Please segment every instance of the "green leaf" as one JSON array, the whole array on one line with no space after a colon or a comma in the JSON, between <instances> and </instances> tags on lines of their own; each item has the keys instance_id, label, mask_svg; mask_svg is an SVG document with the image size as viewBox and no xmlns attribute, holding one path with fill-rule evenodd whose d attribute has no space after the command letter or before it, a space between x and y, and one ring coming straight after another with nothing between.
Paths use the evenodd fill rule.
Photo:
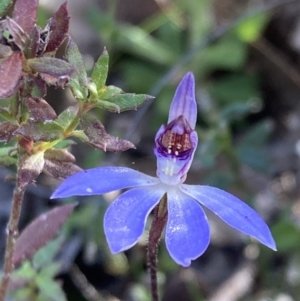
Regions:
<instances>
[{"instance_id":1,"label":"green leaf","mask_svg":"<svg viewBox=\"0 0 300 301\"><path fill-rule=\"evenodd\" d=\"M140 27L121 23L113 23L107 14L102 12L99 9L93 8L89 10L89 20L91 20L93 26L98 32L102 39L104 38L107 45L111 44L115 48L119 48L122 52L126 51L131 54L138 55L157 64L163 64L168 66L176 61L177 55L174 53L172 48L151 35Z\"/></svg>"},{"instance_id":2,"label":"green leaf","mask_svg":"<svg viewBox=\"0 0 300 301\"><path fill-rule=\"evenodd\" d=\"M125 93L120 88L110 85L112 86L105 86L100 90L98 92L98 98L105 99L103 100L108 100L112 97L122 93Z\"/></svg>"},{"instance_id":3,"label":"green leaf","mask_svg":"<svg viewBox=\"0 0 300 301\"><path fill-rule=\"evenodd\" d=\"M176 55L174 55L173 51L168 46L152 36L142 29L136 26L131 26L123 24L119 24L118 29L118 37L116 41L116 45L132 53L133 54L141 56L149 60L149 59L157 63L168 65L173 64L176 59Z\"/></svg>"},{"instance_id":4,"label":"green leaf","mask_svg":"<svg viewBox=\"0 0 300 301\"><path fill-rule=\"evenodd\" d=\"M11 116L11 114L7 108L0 108L0 116L5 119L8 120L12 121L13 120L15 119Z\"/></svg>"},{"instance_id":5,"label":"green leaf","mask_svg":"<svg viewBox=\"0 0 300 301\"><path fill-rule=\"evenodd\" d=\"M33 265L35 269L38 269L50 264L61 247L63 242L65 238L64 235L60 235L54 239L50 241L43 247L38 250L35 254L32 260Z\"/></svg>"},{"instance_id":6,"label":"green leaf","mask_svg":"<svg viewBox=\"0 0 300 301\"><path fill-rule=\"evenodd\" d=\"M34 294L32 287L28 286L25 287L21 288L11 292L9 292L9 295L13 296L11 297L13 298L9 300L14 300L18 301L23 300L29 300L31 299L33 294Z\"/></svg>"},{"instance_id":7,"label":"green leaf","mask_svg":"<svg viewBox=\"0 0 300 301\"><path fill-rule=\"evenodd\" d=\"M70 38L66 50L66 58L68 62L72 65L77 68L77 72L71 77L69 84L71 87L74 97L83 99L87 98L88 94L87 86L88 82L87 75L82 56L75 42Z\"/></svg>"},{"instance_id":8,"label":"green leaf","mask_svg":"<svg viewBox=\"0 0 300 301\"><path fill-rule=\"evenodd\" d=\"M0 150L0 157L2 156L6 156L12 151L13 147L5 147L1 145Z\"/></svg>"},{"instance_id":9,"label":"green leaf","mask_svg":"<svg viewBox=\"0 0 300 301\"><path fill-rule=\"evenodd\" d=\"M13 272L13 278L21 278L26 280L30 280L34 278L36 276L36 272L34 268L31 265L29 261L26 261L22 263L22 264L18 269Z\"/></svg>"},{"instance_id":10,"label":"green leaf","mask_svg":"<svg viewBox=\"0 0 300 301\"><path fill-rule=\"evenodd\" d=\"M88 142L89 140L89 139L86 135L83 130L77 130L73 131L71 136L78 138L84 142Z\"/></svg>"},{"instance_id":11,"label":"green leaf","mask_svg":"<svg viewBox=\"0 0 300 301\"><path fill-rule=\"evenodd\" d=\"M137 94L126 93L122 94L118 94L108 99L103 100L99 99L96 104L103 108L113 112L120 112L128 110L135 110L139 107L143 105L146 101L152 99L153 97L148 95L142 94Z\"/></svg>"},{"instance_id":12,"label":"green leaf","mask_svg":"<svg viewBox=\"0 0 300 301\"><path fill-rule=\"evenodd\" d=\"M17 159L7 155L6 157L5 155L3 156L0 155L0 166L7 166L16 165L18 161Z\"/></svg>"},{"instance_id":13,"label":"green leaf","mask_svg":"<svg viewBox=\"0 0 300 301\"><path fill-rule=\"evenodd\" d=\"M262 34L270 18L267 14L259 14L249 19L247 19L235 28L235 30L239 38L243 41L247 43L251 43L256 41Z\"/></svg>"},{"instance_id":14,"label":"green leaf","mask_svg":"<svg viewBox=\"0 0 300 301\"><path fill-rule=\"evenodd\" d=\"M91 77L95 84L96 84L97 88L98 91L104 87L105 85L108 73L109 63L109 55L106 49L105 48L102 54L97 61L94 67Z\"/></svg>"},{"instance_id":15,"label":"green leaf","mask_svg":"<svg viewBox=\"0 0 300 301\"><path fill-rule=\"evenodd\" d=\"M8 8L13 2L13 0L1 0L0 3L0 17L4 15L6 12Z\"/></svg>"},{"instance_id":16,"label":"green leaf","mask_svg":"<svg viewBox=\"0 0 300 301\"><path fill-rule=\"evenodd\" d=\"M40 272L40 275L44 277L53 278L60 272L61 268L61 264L57 262L54 262L42 268Z\"/></svg>"},{"instance_id":17,"label":"green leaf","mask_svg":"<svg viewBox=\"0 0 300 301\"><path fill-rule=\"evenodd\" d=\"M56 301L67 301L66 297L60 285L55 281L49 277L39 275L36 279L36 283L40 291L40 294L43 295L49 299L45 299L47 300Z\"/></svg>"},{"instance_id":18,"label":"green leaf","mask_svg":"<svg viewBox=\"0 0 300 301\"><path fill-rule=\"evenodd\" d=\"M59 124L62 128L66 129L69 126L76 116L78 112L78 106L76 105L74 106L68 107L67 109L60 114L56 120L57 124Z\"/></svg>"}]
</instances>

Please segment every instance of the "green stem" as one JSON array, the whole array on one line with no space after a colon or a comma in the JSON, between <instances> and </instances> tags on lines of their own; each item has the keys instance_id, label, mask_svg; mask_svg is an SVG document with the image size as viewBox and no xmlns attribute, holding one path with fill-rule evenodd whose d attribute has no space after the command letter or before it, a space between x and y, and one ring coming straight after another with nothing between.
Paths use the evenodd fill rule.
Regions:
<instances>
[{"instance_id":1,"label":"green stem","mask_svg":"<svg viewBox=\"0 0 300 301\"><path fill-rule=\"evenodd\" d=\"M161 235L166 223L167 217L166 196L164 196L159 205L155 207L154 212L153 219L149 234L148 249L148 264L150 273L151 287L151 291L152 301L159 301L158 287L157 282L157 249Z\"/></svg>"}]
</instances>

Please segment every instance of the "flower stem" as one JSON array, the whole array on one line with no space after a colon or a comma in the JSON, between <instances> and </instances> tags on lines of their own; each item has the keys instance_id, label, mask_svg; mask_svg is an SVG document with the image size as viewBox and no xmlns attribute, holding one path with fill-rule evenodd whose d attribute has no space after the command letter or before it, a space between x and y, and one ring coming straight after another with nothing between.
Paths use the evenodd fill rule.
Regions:
<instances>
[{"instance_id":1,"label":"flower stem","mask_svg":"<svg viewBox=\"0 0 300 301\"><path fill-rule=\"evenodd\" d=\"M0 301L4 301L11 276L11 274L14 268L13 261L13 256L15 248L15 244L18 233L18 225L21 212L22 202L25 188L21 188L18 182L17 183L13 193L12 207L11 214L6 230L7 237L6 242L5 259L3 271L3 276L0 287Z\"/></svg>"},{"instance_id":2,"label":"flower stem","mask_svg":"<svg viewBox=\"0 0 300 301\"><path fill-rule=\"evenodd\" d=\"M151 289L152 301L159 301L158 289L157 282L157 249L161 235L167 220L166 198L165 195L159 205L155 207L154 212L153 219L149 234L148 249L148 264L150 273Z\"/></svg>"}]
</instances>

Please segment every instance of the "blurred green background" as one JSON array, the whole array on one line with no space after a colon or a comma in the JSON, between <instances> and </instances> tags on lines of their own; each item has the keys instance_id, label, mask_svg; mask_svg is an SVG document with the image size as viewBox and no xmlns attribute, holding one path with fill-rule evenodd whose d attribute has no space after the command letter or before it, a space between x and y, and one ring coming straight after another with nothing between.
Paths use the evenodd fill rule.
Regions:
<instances>
[{"instance_id":1,"label":"blurred green background","mask_svg":"<svg viewBox=\"0 0 300 301\"><path fill-rule=\"evenodd\" d=\"M110 133L131 140L138 149L118 154L105 153L79 144L72 146L72 151L76 156L78 164L84 168L103 165L127 166L154 175L157 164L153 155L154 137L160 125L166 123L170 103L177 85L187 71L193 71L197 80L196 91L199 112L197 128L200 140L188 182L213 185L233 193L255 208L269 224L278 246L278 252L273 252L224 225L219 219L207 211L212 231L211 244L205 254L186 269L177 266L168 255L162 239L158 254L159 283L163 301L236 301L300 301L300 191L299 187L300 121L300 2L294 1L285 5L275 5L281 1L195 0L137 0L77 1L73 0L68 3L71 20L71 34L82 52L87 69L91 70L95 61L106 47L110 55L109 84L114 84L129 92L151 94L157 98L138 110L117 114L95 111ZM68 300L72 301L95 300L124 300L150 301L146 254L147 232L137 245L123 254L111 256L104 236L102 223L104 211L117 194L111 194L104 197L80 198L78 207L59 236L36 254L32 262L25 262L15 273L16 279L21 279L30 285L22 286L11 296L12 300ZM29 190L23 213L23 226L38 213L57 203L46 199L59 182L43 176L37 187ZM74 101L67 91L49 89L48 100L58 112ZM39 22L43 25L62 2L43 0L40 7Z\"/></svg>"}]
</instances>

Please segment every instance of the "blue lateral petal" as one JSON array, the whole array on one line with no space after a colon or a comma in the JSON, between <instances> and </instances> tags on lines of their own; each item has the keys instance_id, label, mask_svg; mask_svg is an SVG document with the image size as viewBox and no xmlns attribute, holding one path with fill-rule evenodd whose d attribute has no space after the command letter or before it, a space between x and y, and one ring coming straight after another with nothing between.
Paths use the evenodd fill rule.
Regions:
<instances>
[{"instance_id":1,"label":"blue lateral petal","mask_svg":"<svg viewBox=\"0 0 300 301\"><path fill-rule=\"evenodd\" d=\"M194 76L192 72L188 72L182 79L178 86L171 104L169 112L168 125L172 121L177 118L181 115L183 115L190 125L192 129L196 129L195 128L197 117L197 105L195 97L195 81Z\"/></svg>"},{"instance_id":2,"label":"blue lateral petal","mask_svg":"<svg viewBox=\"0 0 300 301\"><path fill-rule=\"evenodd\" d=\"M50 198L63 198L76 195L83 196L98 195L120 189L139 186L147 186L159 183L158 179L129 168L119 167L100 167L86 170L77 173L69 177L63 181Z\"/></svg>"},{"instance_id":3,"label":"blue lateral petal","mask_svg":"<svg viewBox=\"0 0 300 301\"><path fill-rule=\"evenodd\" d=\"M166 230L166 245L169 252L174 261L182 266L187 267L191 264L191 260L195 259L202 255L209 245L210 237L210 231L206 215L200 205L196 200L178 190L173 189L173 190L168 191L168 220Z\"/></svg>"},{"instance_id":4,"label":"blue lateral petal","mask_svg":"<svg viewBox=\"0 0 300 301\"><path fill-rule=\"evenodd\" d=\"M155 186L135 188L128 191L119 196L109 207L106 212L104 218L104 230L108 244L112 253L115 254L128 249L136 243L144 231L147 217L152 210L159 202L167 190L160 185Z\"/></svg>"},{"instance_id":5,"label":"blue lateral petal","mask_svg":"<svg viewBox=\"0 0 300 301\"><path fill-rule=\"evenodd\" d=\"M209 209L222 219L226 223L230 226L243 233L251 236L255 238L263 244L276 251L276 244L268 227L259 215L250 207L236 197L218 188L207 186L189 185L183 184L180 188L185 193L194 198L200 203Z\"/></svg>"}]
</instances>

